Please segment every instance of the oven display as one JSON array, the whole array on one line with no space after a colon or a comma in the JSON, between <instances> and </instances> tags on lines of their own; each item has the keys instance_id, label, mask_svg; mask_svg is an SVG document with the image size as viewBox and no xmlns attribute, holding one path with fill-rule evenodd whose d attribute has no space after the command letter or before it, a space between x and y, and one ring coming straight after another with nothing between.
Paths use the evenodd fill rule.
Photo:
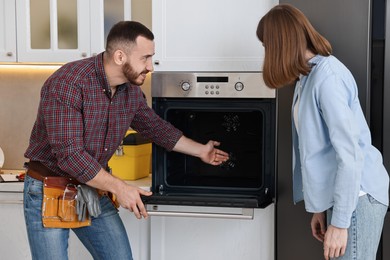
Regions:
<instances>
[{"instance_id":1,"label":"oven display","mask_svg":"<svg viewBox=\"0 0 390 260\"><path fill-rule=\"evenodd\" d=\"M222 82L227 83L228 81L228 77L210 77L202 76L198 76L197 79L198 84L199 82L204 83L219 83L217 82L221 83Z\"/></svg>"}]
</instances>

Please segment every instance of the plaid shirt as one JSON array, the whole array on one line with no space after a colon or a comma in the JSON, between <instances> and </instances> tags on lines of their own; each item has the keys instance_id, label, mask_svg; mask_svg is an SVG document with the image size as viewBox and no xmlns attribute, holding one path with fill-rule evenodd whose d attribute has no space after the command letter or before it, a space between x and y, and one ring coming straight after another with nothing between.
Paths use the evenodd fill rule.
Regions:
<instances>
[{"instance_id":1,"label":"plaid shirt","mask_svg":"<svg viewBox=\"0 0 390 260\"><path fill-rule=\"evenodd\" d=\"M101 168L106 168L109 160L121 142L128 128L132 128L162 147L171 150L182 135L180 131L156 115L146 102L145 97L139 86L125 84L118 86L115 94L112 98L103 65L103 53L97 56L69 63L57 70L45 83L41 91L41 98L37 118L32 131L29 147L25 153L25 157L33 161L39 161L60 176L71 176L84 183L94 178Z\"/></svg>"}]
</instances>

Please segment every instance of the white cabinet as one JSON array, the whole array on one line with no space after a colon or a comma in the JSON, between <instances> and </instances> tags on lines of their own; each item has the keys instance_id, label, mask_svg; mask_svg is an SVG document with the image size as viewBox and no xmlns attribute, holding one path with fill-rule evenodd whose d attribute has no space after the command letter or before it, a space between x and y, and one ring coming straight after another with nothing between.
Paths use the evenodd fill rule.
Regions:
<instances>
[{"instance_id":1,"label":"white cabinet","mask_svg":"<svg viewBox=\"0 0 390 260\"><path fill-rule=\"evenodd\" d=\"M1 259L15 259L19 260L26 259L31 259L31 256L23 212L23 193L20 191L16 192L9 189L11 191L0 191L0 245ZM132 249L133 258L139 260L150 260L149 250L150 246L149 238L150 232L150 223L149 219L144 219L140 220L136 219L133 213L120 207L119 213L122 219L129 237ZM93 258L74 233L70 230L69 245L69 259L92 260ZM112 245L115 246L115 240ZM14 185L20 185L19 183Z\"/></svg>"},{"instance_id":2,"label":"white cabinet","mask_svg":"<svg viewBox=\"0 0 390 260\"><path fill-rule=\"evenodd\" d=\"M124 208L120 208L119 213L126 229L129 238L133 256L133 259L140 260L150 260L150 218L146 219L137 219L132 212Z\"/></svg>"},{"instance_id":3,"label":"white cabinet","mask_svg":"<svg viewBox=\"0 0 390 260\"><path fill-rule=\"evenodd\" d=\"M0 0L0 61L11 62L16 62L16 20L15 7L16 3L15 0Z\"/></svg>"},{"instance_id":4,"label":"white cabinet","mask_svg":"<svg viewBox=\"0 0 390 260\"><path fill-rule=\"evenodd\" d=\"M17 47L18 57L17 61L22 62L63 62L78 59L89 56L91 52L89 32L90 28L89 11L89 1L83 0L17 0L16 12L17 16Z\"/></svg>"},{"instance_id":5,"label":"white cabinet","mask_svg":"<svg viewBox=\"0 0 390 260\"><path fill-rule=\"evenodd\" d=\"M26 228L24 219L23 206L23 193L9 192L0 192L0 245L1 259L31 259L31 256L28 241Z\"/></svg>"},{"instance_id":6,"label":"white cabinet","mask_svg":"<svg viewBox=\"0 0 390 260\"><path fill-rule=\"evenodd\" d=\"M156 51L154 63L155 71L260 71L263 62L264 50L256 35L256 28L261 17L271 8L279 2L278 0L212 0L183 1L179 0L152 0L152 19L156 45Z\"/></svg>"},{"instance_id":7,"label":"white cabinet","mask_svg":"<svg viewBox=\"0 0 390 260\"><path fill-rule=\"evenodd\" d=\"M199 213L208 207L201 208L177 206L166 206L158 205L159 210L166 212L177 211L170 216L151 216L151 260L196 260L200 259L207 260L233 260L242 259L271 260L275 259L275 209L274 203L264 209L254 209L253 219L227 219L215 217L215 213L210 218L206 217L184 217L183 208L187 211ZM225 208L214 209L212 210L223 211L224 210L229 211L234 209ZM175 213L179 213L180 217L174 217ZM223 215L227 213L223 212L224 213L217 213Z\"/></svg>"},{"instance_id":8,"label":"white cabinet","mask_svg":"<svg viewBox=\"0 0 390 260\"><path fill-rule=\"evenodd\" d=\"M0 21L0 36L3 36L0 41L0 62L9 61L43 63L49 62L62 63L83 58L92 56L104 50L105 44L105 37L113 24L121 20L130 19L131 13L131 0L0 0L1 7L0 12L1 16Z\"/></svg>"},{"instance_id":9,"label":"white cabinet","mask_svg":"<svg viewBox=\"0 0 390 260\"><path fill-rule=\"evenodd\" d=\"M7 192L0 191L0 245L1 259L14 259L16 260L31 259L31 255L24 218L23 205L23 193L11 191ZM73 232L70 232L69 245L69 259L84 259L82 260L92 259L92 257Z\"/></svg>"}]
</instances>

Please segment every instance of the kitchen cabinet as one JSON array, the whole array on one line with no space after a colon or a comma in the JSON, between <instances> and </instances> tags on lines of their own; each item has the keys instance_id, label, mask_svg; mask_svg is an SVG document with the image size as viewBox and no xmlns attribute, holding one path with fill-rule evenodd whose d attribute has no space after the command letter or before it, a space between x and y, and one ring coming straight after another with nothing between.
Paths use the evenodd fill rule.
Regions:
<instances>
[{"instance_id":1,"label":"kitchen cabinet","mask_svg":"<svg viewBox=\"0 0 390 260\"><path fill-rule=\"evenodd\" d=\"M118 21L131 18L131 0L16 0L16 5L14 0L0 0L3 7L0 12L5 13L9 16L14 15L14 18L7 18L7 26L13 26L17 33L12 37L11 32L6 32L0 31L0 35L5 35L11 40L15 41L7 44L15 47L4 52L0 57L0 61L9 61L41 63L53 62L56 63L62 63L92 56L104 50L105 44L105 37L112 25ZM4 43L0 43L0 52L3 48ZM0 27L5 27L4 22L0 22Z\"/></svg>"},{"instance_id":2,"label":"kitchen cabinet","mask_svg":"<svg viewBox=\"0 0 390 260\"><path fill-rule=\"evenodd\" d=\"M253 209L253 219L226 219L214 216L220 214L222 215L229 211L234 209L230 208L209 209L213 211L217 210L219 213L212 215L215 217L184 217L183 210L194 212L198 213L207 209L206 207L168 206L158 205L159 210L166 212L177 211L170 216L158 216L158 214L150 217L151 221L151 260L180 260L182 259L193 260L203 259L208 260L215 260L222 259L226 260L247 259L270 260L275 259L274 255L275 251L274 237L275 227L274 218L275 207L273 203L265 209ZM175 218L176 213L183 215Z\"/></svg>"},{"instance_id":3,"label":"kitchen cabinet","mask_svg":"<svg viewBox=\"0 0 390 260\"><path fill-rule=\"evenodd\" d=\"M31 259L31 256L28 242L27 233L24 220L23 205L23 194L20 192L0 192L0 250L2 259Z\"/></svg>"},{"instance_id":4,"label":"kitchen cabinet","mask_svg":"<svg viewBox=\"0 0 390 260\"><path fill-rule=\"evenodd\" d=\"M31 259L30 251L24 219L23 206L23 182L15 183L0 183L0 245L1 259L15 259L19 260L26 259ZM150 218L139 220L135 217L133 213L126 209L119 208L119 212L127 232L132 248L133 258L139 260L150 260ZM69 259L92 260L93 258L82 244L75 234L71 230L69 240ZM150 177L132 181L127 182L145 189L148 190L150 185ZM112 245L115 246L115 240ZM6 174L9 171L5 170Z\"/></svg>"},{"instance_id":5,"label":"kitchen cabinet","mask_svg":"<svg viewBox=\"0 0 390 260\"><path fill-rule=\"evenodd\" d=\"M193 1L171 0L152 0L152 25L155 36L156 52L154 59L154 71L260 71L263 62L264 50L256 35L256 28L261 17L271 8L280 1L274 0L244 0L240 1L228 0L201 0Z\"/></svg>"},{"instance_id":6,"label":"kitchen cabinet","mask_svg":"<svg viewBox=\"0 0 390 260\"><path fill-rule=\"evenodd\" d=\"M19 260L26 259L31 259L31 256L24 218L23 205L23 194L20 188L24 183L14 183L16 184L1 184L2 188L6 185L10 187L13 185L18 189L9 189L6 191L0 191L0 245L1 259L15 259ZM70 232L69 245L69 259L93 259L89 253L81 243L73 232Z\"/></svg>"},{"instance_id":7,"label":"kitchen cabinet","mask_svg":"<svg viewBox=\"0 0 390 260\"><path fill-rule=\"evenodd\" d=\"M150 218L146 219L137 219L134 215L132 211L131 213L128 209L120 208L119 213L126 229L127 234L130 241L131 249L132 249L133 259L142 260L150 260Z\"/></svg>"},{"instance_id":8,"label":"kitchen cabinet","mask_svg":"<svg viewBox=\"0 0 390 260\"><path fill-rule=\"evenodd\" d=\"M16 62L16 25L15 21L16 19L15 8L16 4L15 0L0 0L0 61L11 62Z\"/></svg>"}]
</instances>

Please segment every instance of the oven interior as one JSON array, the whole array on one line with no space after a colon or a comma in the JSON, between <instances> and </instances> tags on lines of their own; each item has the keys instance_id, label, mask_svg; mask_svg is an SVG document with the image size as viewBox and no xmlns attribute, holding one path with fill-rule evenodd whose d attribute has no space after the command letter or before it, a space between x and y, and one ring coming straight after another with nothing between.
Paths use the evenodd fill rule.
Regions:
<instances>
[{"instance_id":1,"label":"oven interior","mask_svg":"<svg viewBox=\"0 0 390 260\"><path fill-rule=\"evenodd\" d=\"M219 166L213 166L202 162L199 158L175 152L169 152L158 146L153 145L153 162L152 191L164 195L186 195L191 194L195 196L214 195L231 197L274 198L275 158L275 99L197 99L155 98L152 103L156 113L182 131L185 136L201 143L206 143L210 140L220 141L219 149L229 153L230 159Z\"/></svg>"}]
</instances>

